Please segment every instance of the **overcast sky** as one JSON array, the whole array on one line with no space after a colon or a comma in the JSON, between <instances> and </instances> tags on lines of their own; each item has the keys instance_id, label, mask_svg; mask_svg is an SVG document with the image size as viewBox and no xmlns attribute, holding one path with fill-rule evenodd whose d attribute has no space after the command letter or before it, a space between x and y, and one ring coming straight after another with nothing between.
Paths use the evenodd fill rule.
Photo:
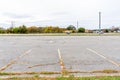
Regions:
<instances>
[{"instance_id":1,"label":"overcast sky","mask_svg":"<svg viewBox=\"0 0 120 80\"><path fill-rule=\"evenodd\" d=\"M76 26L77 20L79 23L79 27L84 27L88 29L91 29L98 28L98 14L100 10L102 13L102 28L109 28L112 26L120 26L120 0L0 0L0 26L5 27L10 27L11 25L11 21L14 21L15 25L18 26L24 24L28 26L36 25L37 26L45 26L50 25L54 26L67 27L68 25L72 25Z\"/></svg>"}]
</instances>

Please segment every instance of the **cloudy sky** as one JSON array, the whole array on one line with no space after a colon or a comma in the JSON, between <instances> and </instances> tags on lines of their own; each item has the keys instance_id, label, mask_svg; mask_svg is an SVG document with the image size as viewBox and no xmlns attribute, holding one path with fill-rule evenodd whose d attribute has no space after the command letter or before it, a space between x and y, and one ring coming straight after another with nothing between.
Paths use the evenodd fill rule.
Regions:
<instances>
[{"instance_id":1,"label":"cloudy sky","mask_svg":"<svg viewBox=\"0 0 120 80\"><path fill-rule=\"evenodd\" d=\"M120 0L0 0L0 26L5 27L9 27L11 26L11 22L14 22L15 26L23 25L24 24L28 26L36 25L37 26L45 26L50 25L63 27L67 27L68 25L72 25L76 26L77 20L79 23L79 27L84 27L88 29L91 29L98 28L98 14L100 10L102 13L102 28L109 28L112 26L120 26Z\"/></svg>"}]
</instances>

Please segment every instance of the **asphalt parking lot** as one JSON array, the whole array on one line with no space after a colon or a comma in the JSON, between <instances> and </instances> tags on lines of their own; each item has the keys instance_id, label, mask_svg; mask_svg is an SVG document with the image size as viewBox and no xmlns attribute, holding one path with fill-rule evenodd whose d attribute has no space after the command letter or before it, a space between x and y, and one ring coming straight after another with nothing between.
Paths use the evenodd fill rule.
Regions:
<instances>
[{"instance_id":1,"label":"asphalt parking lot","mask_svg":"<svg viewBox=\"0 0 120 80\"><path fill-rule=\"evenodd\" d=\"M58 50L59 49L64 63L64 67L68 70L83 71L87 71L102 70L109 69L120 70L120 46L120 37L118 36L0 36L0 71L11 72L16 72L21 71L19 72L30 71L38 72L43 71L61 71L61 67L59 63L59 59Z\"/></svg>"}]
</instances>

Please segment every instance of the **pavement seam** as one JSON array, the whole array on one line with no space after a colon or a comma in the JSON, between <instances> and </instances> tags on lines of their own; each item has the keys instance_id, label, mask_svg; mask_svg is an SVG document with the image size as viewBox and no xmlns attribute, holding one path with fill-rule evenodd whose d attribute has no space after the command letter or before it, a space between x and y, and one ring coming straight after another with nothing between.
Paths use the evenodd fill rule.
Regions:
<instances>
[{"instance_id":1,"label":"pavement seam","mask_svg":"<svg viewBox=\"0 0 120 80\"><path fill-rule=\"evenodd\" d=\"M12 60L7 64L0 68L0 72L7 69L7 68L13 64L15 64L18 60L32 51L32 49L30 49L28 50L22 54L23 55L18 56Z\"/></svg>"},{"instance_id":2,"label":"pavement seam","mask_svg":"<svg viewBox=\"0 0 120 80\"><path fill-rule=\"evenodd\" d=\"M110 59L107 57L103 55L92 49L88 48L86 49L89 50L89 51L94 53L98 55L98 56L102 58L115 65L118 67L120 67L120 64L116 62L111 59Z\"/></svg>"}]
</instances>

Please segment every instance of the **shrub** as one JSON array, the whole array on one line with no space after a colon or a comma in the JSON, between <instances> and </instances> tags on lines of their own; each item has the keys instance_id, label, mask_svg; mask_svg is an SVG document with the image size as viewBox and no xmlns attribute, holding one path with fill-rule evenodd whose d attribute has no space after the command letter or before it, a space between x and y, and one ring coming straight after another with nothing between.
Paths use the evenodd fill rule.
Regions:
<instances>
[{"instance_id":1,"label":"shrub","mask_svg":"<svg viewBox=\"0 0 120 80\"><path fill-rule=\"evenodd\" d=\"M80 33L84 33L85 32L85 28L81 27L79 28L78 29L79 34Z\"/></svg>"}]
</instances>

